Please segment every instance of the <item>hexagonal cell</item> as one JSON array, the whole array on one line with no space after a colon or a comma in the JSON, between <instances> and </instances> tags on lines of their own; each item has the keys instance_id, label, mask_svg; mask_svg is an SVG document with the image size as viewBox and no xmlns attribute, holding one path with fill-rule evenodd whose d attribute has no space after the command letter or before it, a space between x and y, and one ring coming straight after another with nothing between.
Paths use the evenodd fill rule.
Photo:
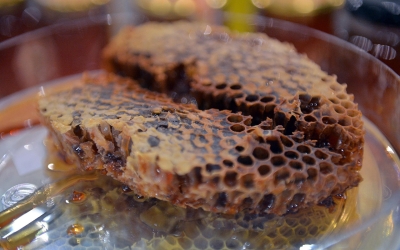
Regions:
<instances>
[{"instance_id":1,"label":"hexagonal cell","mask_svg":"<svg viewBox=\"0 0 400 250\"><path fill-rule=\"evenodd\" d=\"M264 103L272 102L275 101L275 97L273 96L265 96L261 98L260 101Z\"/></svg>"},{"instance_id":2,"label":"hexagonal cell","mask_svg":"<svg viewBox=\"0 0 400 250\"><path fill-rule=\"evenodd\" d=\"M243 116L235 114L234 114L229 116L228 115L227 120L230 122L234 123L238 123L243 121Z\"/></svg>"},{"instance_id":3,"label":"hexagonal cell","mask_svg":"<svg viewBox=\"0 0 400 250\"><path fill-rule=\"evenodd\" d=\"M253 152L253 156L258 160L264 160L268 159L269 155L269 153L267 149L261 147L257 147L255 148L254 148Z\"/></svg>"},{"instance_id":4,"label":"hexagonal cell","mask_svg":"<svg viewBox=\"0 0 400 250\"><path fill-rule=\"evenodd\" d=\"M233 167L234 163L230 160L225 159L224 161L223 159L223 163L226 167L230 168Z\"/></svg>"},{"instance_id":5,"label":"hexagonal cell","mask_svg":"<svg viewBox=\"0 0 400 250\"><path fill-rule=\"evenodd\" d=\"M260 211L266 211L272 208L273 208L275 200L275 196L272 194L266 194L261 200L258 204L258 207Z\"/></svg>"},{"instance_id":6,"label":"hexagonal cell","mask_svg":"<svg viewBox=\"0 0 400 250\"><path fill-rule=\"evenodd\" d=\"M315 165L316 161L313 157L306 155L302 157L302 160L305 164L310 165Z\"/></svg>"},{"instance_id":7,"label":"hexagonal cell","mask_svg":"<svg viewBox=\"0 0 400 250\"><path fill-rule=\"evenodd\" d=\"M232 171L228 171L225 175L224 180L225 185L230 186L228 187L232 187L236 186L237 182L237 173Z\"/></svg>"},{"instance_id":8,"label":"hexagonal cell","mask_svg":"<svg viewBox=\"0 0 400 250\"><path fill-rule=\"evenodd\" d=\"M292 160L289 162L289 166L293 169L298 170L302 170L303 168L303 163L298 161Z\"/></svg>"},{"instance_id":9,"label":"hexagonal cell","mask_svg":"<svg viewBox=\"0 0 400 250\"><path fill-rule=\"evenodd\" d=\"M238 84L234 84L229 87L233 90L237 90L242 89L242 85Z\"/></svg>"},{"instance_id":10,"label":"hexagonal cell","mask_svg":"<svg viewBox=\"0 0 400 250\"><path fill-rule=\"evenodd\" d=\"M239 163L246 166L252 166L253 164L253 160L251 156L246 155L242 155L237 158L238 163Z\"/></svg>"},{"instance_id":11,"label":"hexagonal cell","mask_svg":"<svg viewBox=\"0 0 400 250\"><path fill-rule=\"evenodd\" d=\"M344 126L349 126L353 123L352 122L350 117L344 117L342 118L337 122L341 125Z\"/></svg>"},{"instance_id":12,"label":"hexagonal cell","mask_svg":"<svg viewBox=\"0 0 400 250\"><path fill-rule=\"evenodd\" d=\"M340 100L337 98L330 98L329 101L330 101L334 104L340 104Z\"/></svg>"},{"instance_id":13,"label":"hexagonal cell","mask_svg":"<svg viewBox=\"0 0 400 250\"><path fill-rule=\"evenodd\" d=\"M341 101L341 105L346 109L350 109L354 107L354 103L353 103L349 101Z\"/></svg>"},{"instance_id":14,"label":"hexagonal cell","mask_svg":"<svg viewBox=\"0 0 400 250\"><path fill-rule=\"evenodd\" d=\"M212 249L218 250L223 248L225 244L224 243L221 239L216 238L212 238L214 239L211 239L209 245L211 248Z\"/></svg>"},{"instance_id":15,"label":"hexagonal cell","mask_svg":"<svg viewBox=\"0 0 400 250\"><path fill-rule=\"evenodd\" d=\"M292 140L285 136L280 136L281 141L283 145L290 148L291 147L295 144L294 143Z\"/></svg>"},{"instance_id":16,"label":"hexagonal cell","mask_svg":"<svg viewBox=\"0 0 400 250\"><path fill-rule=\"evenodd\" d=\"M280 181L284 181L288 178L290 177L290 171L285 168L279 170L275 173L275 177L274 179L275 183L279 183Z\"/></svg>"},{"instance_id":17,"label":"hexagonal cell","mask_svg":"<svg viewBox=\"0 0 400 250\"><path fill-rule=\"evenodd\" d=\"M328 158L328 155L320 150L319 149L314 152L315 156L319 159L324 160Z\"/></svg>"},{"instance_id":18,"label":"hexagonal cell","mask_svg":"<svg viewBox=\"0 0 400 250\"><path fill-rule=\"evenodd\" d=\"M271 171L271 167L268 165L262 165L258 167L258 171L261 176L263 176L268 175Z\"/></svg>"},{"instance_id":19,"label":"hexagonal cell","mask_svg":"<svg viewBox=\"0 0 400 250\"><path fill-rule=\"evenodd\" d=\"M206 164L206 171L210 173L220 171L221 169L221 167L217 164Z\"/></svg>"},{"instance_id":20,"label":"hexagonal cell","mask_svg":"<svg viewBox=\"0 0 400 250\"><path fill-rule=\"evenodd\" d=\"M250 102L254 102L258 100L259 98L259 96L258 95L250 94L251 95L247 95L245 99L246 101Z\"/></svg>"},{"instance_id":21,"label":"hexagonal cell","mask_svg":"<svg viewBox=\"0 0 400 250\"><path fill-rule=\"evenodd\" d=\"M227 86L227 84L225 83L221 83L219 84L218 84L214 87L217 89L221 90L226 88Z\"/></svg>"},{"instance_id":22,"label":"hexagonal cell","mask_svg":"<svg viewBox=\"0 0 400 250\"><path fill-rule=\"evenodd\" d=\"M308 176L307 179L312 181L316 181L318 176L318 170L314 168L310 168L306 170L308 171L307 172Z\"/></svg>"},{"instance_id":23,"label":"hexagonal cell","mask_svg":"<svg viewBox=\"0 0 400 250\"><path fill-rule=\"evenodd\" d=\"M279 167L284 165L286 162L285 158L283 156L277 155L279 156L275 156L271 158L271 162L275 167Z\"/></svg>"},{"instance_id":24,"label":"hexagonal cell","mask_svg":"<svg viewBox=\"0 0 400 250\"><path fill-rule=\"evenodd\" d=\"M347 110L347 115L351 117L356 117L360 115L361 113L357 110Z\"/></svg>"},{"instance_id":25,"label":"hexagonal cell","mask_svg":"<svg viewBox=\"0 0 400 250\"><path fill-rule=\"evenodd\" d=\"M247 189L255 188L254 187L254 174L245 174L247 175L243 175L240 179L241 186Z\"/></svg>"},{"instance_id":26,"label":"hexagonal cell","mask_svg":"<svg viewBox=\"0 0 400 250\"><path fill-rule=\"evenodd\" d=\"M243 125L239 124L235 124L231 126L230 125L230 130L234 132L241 132L245 130L245 127Z\"/></svg>"},{"instance_id":27,"label":"hexagonal cell","mask_svg":"<svg viewBox=\"0 0 400 250\"><path fill-rule=\"evenodd\" d=\"M322 118L322 122L325 124L331 125L332 124L336 124L337 122L337 120L332 117L330 117L326 116Z\"/></svg>"},{"instance_id":28,"label":"hexagonal cell","mask_svg":"<svg viewBox=\"0 0 400 250\"><path fill-rule=\"evenodd\" d=\"M207 249L208 247L208 240L204 238L200 237L201 238L196 238L194 241L194 246L198 249Z\"/></svg>"},{"instance_id":29,"label":"hexagonal cell","mask_svg":"<svg viewBox=\"0 0 400 250\"><path fill-rule=\"evenodd\" d=\"M336 95L337 97L338 98L342 100L348 99L348 95L344 93L340 93Z\"/></svg>"},{"instance_id":30,"label":"hexagonal cell","mask_svg":"<svg viewBox=\"0 0 400 250\"><path fill-rule=\"evenodd\" d=\"M330 173L332 173L333 169L333 167L330 163L326 162L321 162L320 164L319 162L320 172L325 175L326 175Z\"/></svg>"},{"instance_id":31,"label":"hexagonal cell","mask_svg":"<svg viewBox=\"0 0 400 250\"><path fill-rule=\"evenodd\" d=\"M306 115L304 118L305 121L308 122L315 122L318 120L312 115Z\"/></svg>"},{"instance_id":32,"label":"hexagonal cell","mask_svg":"<svg viewBox=\"0 0 400 250\"><path fill-rule=\"evenodd\" d=\"M283 154L288 158L293 159L297 159L299 158L299 154L297 152L293 151L287 151Z\"/></svg>"},{"instance_id":33,"label":"hexagonal cell","mask_svg":"<svg viewBox=\"0 0 400 250\"><path fill-rule=\"evenodd\" d=\"M334 105L333 107L336 113L341 114L342 114L346 113L346 109L343 107L339 105Z\"/></svg>"},{"instance_id":34,"label":"hexagonal cell","mask_svg":"<svg viewBox=\"0 0 400 250\"><path fill-rule=\"evenodd\" d=\"M278 138L272 137L267 137L266 142L270 145L270 149L272 153L278 154L283 152L283 147L280 141Z\"/></svg>"},{"instance_id":35,"label":"hexagonal cell","mask_svg":"<svg viewBox=\"0 0 400 250\"><path fill-rule=\"evenodd\" d=\"M304 145L300 145L297 147L297 151L303 154L310 154L311 152L311 151L310 147Z\"/></svg>"}]
</instances>

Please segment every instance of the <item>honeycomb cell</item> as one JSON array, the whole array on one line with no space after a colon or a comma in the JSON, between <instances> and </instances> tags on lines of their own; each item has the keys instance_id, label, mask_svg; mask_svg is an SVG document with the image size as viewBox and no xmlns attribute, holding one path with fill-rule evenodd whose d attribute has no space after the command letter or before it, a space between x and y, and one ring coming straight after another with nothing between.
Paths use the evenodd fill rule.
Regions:
<instances>
[{"instance_id":1,"label":"honeycomb cell","mask_svg":"<svg viewBox=\"0 0 400 250\"><path fill-rule=\"evenodd\" d=\"M318 176L318 170L315 168L308 168L307 171L308 177L306 178L312 181L316 181Z\"/></svg>"},{"instance_id":2,"label":"honeycomb cell","mask_svg":"<svg viewBox=\"0 0 400 250\"><path fill-rule=\"evenodd\" d=\"M230 86L230 89L234 90L238 90L242 89L242 85L238 84L234 84Z\"/></svg>"},{"instance_id":3,"label":"honeycomb cell","mask_svg":"<svg viewBox=\"0 0 400 250\"><path fill-rule=\"evenodd\" d=\"M341 101L341 106L348 110L348 109L352 109L354 106L354 104L352 102L348 101Z\"/></svg>"},{"instance_id":4,"label":"honeycomb cell","mask_svg":"<svg viewBox=\"0 0 400 250\"><path fill-rule=\"evenodd\" d=\"M340 85L336 84L331 84L330 87L332 90L337 91L341 91L341 89L342 89Z\"/></svg>"},{"instance_id":5,"label":"honeycomb cell","mask_svg":"<svg viewBox=\"0 0 400 250\"><path fill-rule=\"evenodd\" d=\"M212 172L216 172L221 170L221 167L217 164L206 164L206 168L207 172L212 173Z\"/></svg>"},{"instance_id":6,"label":"honeycomb cell","mask_svg":"<svg viewBox=\"0 0 400 250\"><path fill-rule=\"evenodd\" d=\"M307 228L303 226L298 226L295 230L295 234L300 238L301 238L307 235L308 233Z\"/></svg>"},{"instance_id":7,"label":"honeycomb cell","mask_svg":"<svg viewBox=\"0 0 400 250\"><path fill-rule=\"evenodd\" d=\"M235 187L237 184L237 175L239 175L235 172L230 171L225 174L224 181L225 185L229 186L230 187Z\"/></svg>"},{"instance_id":8,"label":"honeycomb cell","mask_svg":"<svg viewBox=\"0 0 400 250\"><path fill-rule=\"evenodd\" d=\"M229 117L227 118L229 122L235 123L239 123L243 121L243 117L240 115L229 115L231 116L227 116Z\"/></svg>"},{"instance_id":9,"label":"honeycomb cell","mask_svg":"<svg viewBox=\"0 0 400 250\"><path fill-rule=\"evenodd\" d=\"M220 239L212 238L209 244L209 246L213 249L218 250L223 248L224 246L224 242Z\"/></svg>"},{"instance_id":10,"label":"honeycomb cell","mask_svg":"<svg viewBox=\"0 0 400 250\"><path fill-rule=\"evenodd\" d=\"M227 86L227 84L226 83L223 83L216 85L215 88L221 90L226 88Z\"/></svg>"},{"instance_id":11,"label":"honeycomb cell","mask_svg":"<svg viewBox=\"0 0 400 250\"><path fill-rule=\"evenodd\" d=\"M234 239L228 239L225 244L227 245L225 246L229 249L239 249L241 245L241 244L238 240Z\"/></svg>"},{"instance_id":12,"label":"honeycomb cell","mask_svg":"<svg viewBox=\"0 0 400 250\"><path fill-rule=\"evenodd\" d=\"M305 164L310 165L315 165L316 162L314 158L307 155L306 155L302 157L302 160Z\"/></svg>"},{"instance_id":13,"label":"honeycomb cell","mask_svg":"<svg viewBox=\"0 0 400 250\"><path fill-rule=\"evenodd\" d=\"M274 165L272 166L279 167L285 165L286 161L284 157L279 155L277 156L273 156L271 159L271 163Z\"/></svg>"},{"instance_id":14,"label":"honeycomb cell","mask_svg":"<svg viewBox=\"0 0 400 250\"><path fill-rule=\"evenodd\" d=\"M281 153L283 152L283 148L281 142L277 138L269 137L266 139L268 144L270 145L270 149L272 153L277 154Z\"/></svg>"},{"instance_id":15,"label":"honeycomb cell","mask_svg":"<svg viewBox=\"0 0 400 250\"><path fill-rule=\"evenodd\" d=\"M238 133L244 131L245 129L246 128L242 125L238 124L235 124L231 126L230 129L230 130Z\"/></svg>"},{"instance_id":16,"label":"honeycomb cell","mask_svg":"<svg viewBox=\"0 0 400 250\"><path fill-rule=\"evenodd\" d=\"M341 126L348 126L352 125L352 122L350 117L345 117L341 118L338 122Z\"/></svg>"},{"instance_id":17,"label":"honeycomb cell","mask_svg":"<svg viewBox=\"0 0 400 250\"><path fill-rule=\"evenodd\" d=\"M298 161L293 160L289 162L289 166L293 169L297 170L301 170L303 169L303 165L302 163Z\"/></svg>"},{"instance_id":18,"label":"honeycomb cell","mask_svg":"<svg viewBox=\"0 0 400 250\"><path fill-rule=\"evenodd\" d=\"M239 163L246 166L252 166L253 164L253 160L251 156L246 155L242 155L237 158L238 163Z\"/></svg>"},{"instance_id":19,"label":"honeycomb cell","mask_svg":"<svg viewBox=\"0 0 400 250\"><path fill-rule=\"evenodd\" d=\"M288 178L290 177L290 171L285 168L284 168L282 169L281 169L277 171L276 170L275 177L275 183L279 183L280 181L284 181Z\"/></svg>"},{"instance_id":20,"label":"honeycomb cell","mask_svg":"<svg viewBox=\"0 0 400 250\"><path fill-rule=\"evenodd\" d=\"M306 115L304 118L305 121L308 122L315 122L318 120L312 115Z\"/></svg>"},{"instance_id":21,"label":"honeycomb cell","mask_svg":"<svg viewBox=\"0 0 400 250\"><path fill-rule=\"evenodd\" d=\"M287 151L284 153L285 157L292 159L297 159L299 158L299 154L297 152L293 151Z\"/></svg>"},{"instance_id":22,"label":"honeycomb cell","mask_svg":"<svg viewBox=\"0 0 400 250\"><path fill-rule=\"evenodd\" d=\"M223 160L223 164L229 168L233 167L234 163L230 160Z\"/></svg>"},{"instance_id":23,"label":"honeycomb cell","mask_svg":"<svg viewBox=\"0 0 400 250\"><path fill-rule=\"evenodd\" d=\"M315 156L319 159L324 160L328 158L328 155L320 150L316 150L314 154L315 154Z\"/></svg>"},{"instance_id":24,"label":"honeycomb cell","mask_svg":"<svg viewBox=\"0 0 400 250\"><path fill-rule=\"evenodd\" d=\"M347 110L347 115L351 117L356 117L360 115L360 112L356 110Z\"/></svg>"},{"instance_id":25,"label":"honeycomb cell","mask_svg":"<svg viewBox=\"0 0 400 250\"><path fill-rule=\"evenodd\" d=\"M204 238L200 237L201 238L196 238L194 241L194 246L198 249L207 249L208 247L208 240Z\"/></svg>"},{"instance_id":26,"label":"honeycomb cell","mask_svg":"<svg viewBox=\"0 0 400 250\"><path fill-rule=\"evenodd\" d=\"M334 105L333 107L334 107L335 112L339 114L343 114L346 113L345 107L344 109L343 107L338 105Z\"/></svg>"},{"instance_id":27,"label":"honeycomb cell","mask_svg":"<svg viewBox=\"0 0 400 250\"><path fill-rule=\"evenodd\" d=\"M265 97L261 97L260 101L264 103L267 103L275 101L275 97L273 96L263 96Z\"/></svg>"},{"instance_id":28,"label":"honeycomb cell","mask_svg":"<svg viewBox=\"0 0 400 250\"><path fill-rule=\"evenodd\" d=\"M296 184L300 184L304 183L307 179L306 175L303 173L294 173L293 175L294 179L294 183Z\"/></svg>"},{"instance_id":29,"label":"honeycomb cell","mask_svg":"<svg viewBox=\"0 0 400 250\"><path fill-rule=\"evenodd\" d=\"M249 189L254 188L255 184L254 183L255 178L254 174L247 174L241 177L241 186L247 189Z\"/></svg>"},{"instance_id":30,"label":"honeycomb cell","mask_svg":"<svg viewBox=\"0 0 400 250\"><path fill-rule=\"evenodd\" d=\"M234 148L239 152L245 151L243 150L246 149L242 146L239 145Z\"/></svg>"},{"instance_id":31,"label":"honeycomb cell","mask_svg":"<svg viewBox=\"0 0 400 250\"><path fill-rule=\"evenodd\" d=\"M245 100L249 102L253 102L258 101L259 97L258 95L247 95Z\"/></svg>"},{"instance_id":32,"label":"honeycomb cell","mask_svg":"<svg viewBox=\"0 0 400 250\"><path fill-rule=\"evenodd\" d=\"M301 145L297 147L297 151L303 154L309 154L311 153L311 149L307 146L303 145Z\"/></svg>"},{"instance_id":33,"label":"honeycomb cell","mask_svg":"<svg viewBox=\"0 0 400 250\"><path fill-rule=\"evenodd\" d=\"M337 93L337 98L340 98L338 99L344 100L348 98L348 96L347 95L343 93L339 93L338 95Z\"/></svg>"},{"instance_id":34,"label":"honeycomb cell","mask_svg":"<svg viewBox=\"0 0 400 250\"><path fill-rule=\"evenodd\" d=\"M331 124L335 124L337 123L336 119L335 119L332 117L323 117L322 120L323 123L326 124L330 125Z\"/></svg>"},{"instance_id":35,"label":"honeycomb cell","mask_svg":"<svg viewBox=\"0 0 400 250\"><path fill-rule=\"evenodd\" d=\"M268 195L264 195L260 202L258 203L258 207L261 212L266 212L268 210L272 209L274 207L274 203L276 198L273 194L266 194Z\"/></svg>"},{"instance_id":36,"label":"honeycomb cell","mask_svg":"<svg viewBox=\"0 0 400 250\"><path fill-rule=\"evenodd\" d=\"M330 173L332 173L333 169L332 165L329 163L325 162L321 162L320 164L319 162L320 172L325 175L326 175Z\"/></svg>"},{"instance_id":37,"label":"honeycomb cell","mask_svg":"<svg viewBox=\"0 0 400 250\"><path fill-rule=\"evenodd\" d=\"M258 160L264 160L268 159L269 155L269 153L267 149L260 147L256 147L253 151L253 156Z\"/></svg>"},{"instance_id":38,"label":"honeycomb cell","mask_svg":"<svg viewBox=\"0 0 400 250\"><path fill-rule=\"evenodd\" d=\"M261 176L265 176L269 174L271 171L271 167L267 165L262 165L258 167L258 171Z\"/></svg>"},{"instance_id":39,"label":"honeycomb cell","mask_svg":"<svg viewBox=\"0 0 400 250\"><path fill-rule=\"evenodd\" d=\"M192 242L191 240L185 237L180 237L179 239L178 237L178 242L180 246L184 249L188 249L192 248L193 243Z\"/></svg>"},{"instance_id":40,"label":"honeycomb cell","mask_svg":"<svg viewBox=\"0 0 400 250\"><path fill-rule=\"evenodd\" d=\"M333 98L329 99L333 104L339 104L342 102L337 98Z\"/></svg>"},{"instance_id":41,"label":"honeycomb cell","mask_svg":"<svg viewBox=\"0 0 400 250\"><path fill-rule=\"evenodd\" d=\"M281 136L280 139L282 143L284 146L289 148L293 146L294 145L293 141L289 139L289 138L285 136Z\"/></svg>"}]
</instances>

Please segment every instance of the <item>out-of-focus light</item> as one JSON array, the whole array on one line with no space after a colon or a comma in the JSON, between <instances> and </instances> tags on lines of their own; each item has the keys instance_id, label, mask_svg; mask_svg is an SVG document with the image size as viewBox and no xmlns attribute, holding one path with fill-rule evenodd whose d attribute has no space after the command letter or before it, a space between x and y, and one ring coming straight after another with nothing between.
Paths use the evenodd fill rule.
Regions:
<instances>
[{"instance_id":1,"label":"out-of-focus light","mask_svg":"<svg viewBox=\"0 0 400 250\"><path fill-rule=\"evenodd\" d=\"M293 6L296 10L297 12L306 14L309 13L310 13L315 10L315 5L313 0L293 0Z\"/></svg>"},{"instance_id":2,"label":"out-of-focus light","mask_svg":"<svg viewBox=\"0 0 400 250\"><path fill-rule=\"evenodd\" d=\"M166 0L152 0L149 5L149 8L152 13L158 16L165 16L171 11L172 7L172 5L170 1Z\"/></svg>"},{"instance_id":3,"label":"out-of-focus light","mask_svg":"<svg viewBox=\"0 0 400 250\"><path fill-rule=\"evenodd\" d=\"M394 154L394 150L389 146L388 147L387 145L386 150L388 153L393 155Z\"/></svg>"},{"instance_id":4,"label":"out-of-focus light","mask_svg":"<svg viewBox=\"0 0 400 250\"><path fill-rule=\"evenodd\" d=\"M252 0L253 5L257 7L258 8L262 9L267 7L271 4L271 0Z\"/></svg>"},{"instance_id":5,"label":"out-of-focus light","mask_svg":"<svg viewBox=\"0 0 400 250\"><path fill-rule=\"evenodd\" d=\"M150 0L137 0L137 4L143 9L145 10L149 10L151 8L149 7L151 2Z\"/></svg>"},{"instance_id":6,"label":"out-of-focus light","mask_svg":"<svg viewBox=\"0 0 400 250\"><path fill-rule=\"evenodd\" d=\"M180 16L187 16L195 12L195 8L196 8L195 4L193 0L177 0L174 5L173 8L174 12Z\"/></svg>"},{"instance_id":7,"label":"out-of-focus light","mask_svg":"<svg viewBox=\"0 0 400 250\"><path fill-rule=\"evenodd\" d=\"M385 9L389 12L394 15L400 15L400 4L399 4L392 2L388 2L386 1L381 3Z\"/></svg>"},{"instance_id":8,"label":"out-of-focus light","mask_svg":"<svg viewBox=\"0 0 400 250\"><path fill-rule=\"evenodd\" d=\"M339 7L340 6L344 4L345 0L330 0L330 4L333 6Z\"/></svg>"},{"instance_id":9,"label":"out-of-focus light","mask_svg":"<svg viewBox=\"0 0 400 250\"><path fill-rule=\"evenodd\" d=\"M208 4L211 8L218 9L219 9L225 6L227 2L227 0L206 0L207 6Z\"/></svg>"}]
</instances>

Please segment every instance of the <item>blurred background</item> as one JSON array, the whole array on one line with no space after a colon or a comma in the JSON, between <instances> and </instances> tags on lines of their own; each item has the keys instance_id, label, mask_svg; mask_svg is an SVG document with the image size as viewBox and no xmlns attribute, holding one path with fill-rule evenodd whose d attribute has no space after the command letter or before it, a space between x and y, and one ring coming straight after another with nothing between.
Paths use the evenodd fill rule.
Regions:
<instances>
[{"instance_id":1,"label":"blurred background","mask_svg":"<svg viewBox=\"0 0 400 250\"><path fill-rule=\"evenodd\" d=\"M336 36L352 43L381 60L400 75L400 0L390 0L386 1L374 0L227 0L24 0L0 0L0 42L5 41L21 34L56 23L60 23L74 19L102 14L120 12L127 12L144 15L147 20L170 21L183 19L192 20L204 20L212 22L222 20L222 16L227 14L244 15L250 15L255 14L282 19L302 24ZM235 22L235 18L231 18L224 23L233 29L241 31L248 31L249 27L244 26L243 22Z\"/></svg>"}]
</instances>

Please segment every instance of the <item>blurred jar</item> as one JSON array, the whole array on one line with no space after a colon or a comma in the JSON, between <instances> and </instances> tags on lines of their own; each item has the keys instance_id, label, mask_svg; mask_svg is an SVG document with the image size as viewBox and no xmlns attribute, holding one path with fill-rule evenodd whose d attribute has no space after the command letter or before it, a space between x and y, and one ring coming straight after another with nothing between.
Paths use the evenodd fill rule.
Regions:
<instances>
[{"instance_id":1,"label":"blurred jar","mask_svg":"<svg viewBox=\"0 0 400 250\"><path fill-rule=\"evenodd\" d=\"M196 14L201 6L201 1L195 0L132 0L132 3L143 13L151 19L162 20L174 20L192 18L192 15Z\"/></svg>"},{"instance_id":2,"label":"blurred jar","mask_svg":"<svg viewBox=\"0 0 400 250\"><path fill-rule=\"evenodd\" d=\"M33 0L31 5L38 8L40 10L42 17L46 23L53 23L60 20L71 19L78 18L90 15L103 14L107 11L105 6L111 1L109 0Z\"/></svg>"},{"instance_id":3,"label":"blurred jar","mask_svg":"<svg viewBox=\"0 0 400 250\"><path fill-rule=\"evenodd\" d=\"M336 8L343 6L345 0L252 0L252 2L256 7L264 10L268 13L281 16L309 16L318 14L322 12L330 11Z\"/></svg>"},{"instance_id":4,"label":"blurred jar","mask_svg":"<svg viewBox=\"0 0 400 250\"><path fill-rule=\"evenodd\" d=\"M371 54L382 61L399 74L400 74L400 0L388 0L384 1L378 0L347 0L345 9L336 14L334 26L335 31L335 35L350 42Z\"/></svg>"}]
</instances>

